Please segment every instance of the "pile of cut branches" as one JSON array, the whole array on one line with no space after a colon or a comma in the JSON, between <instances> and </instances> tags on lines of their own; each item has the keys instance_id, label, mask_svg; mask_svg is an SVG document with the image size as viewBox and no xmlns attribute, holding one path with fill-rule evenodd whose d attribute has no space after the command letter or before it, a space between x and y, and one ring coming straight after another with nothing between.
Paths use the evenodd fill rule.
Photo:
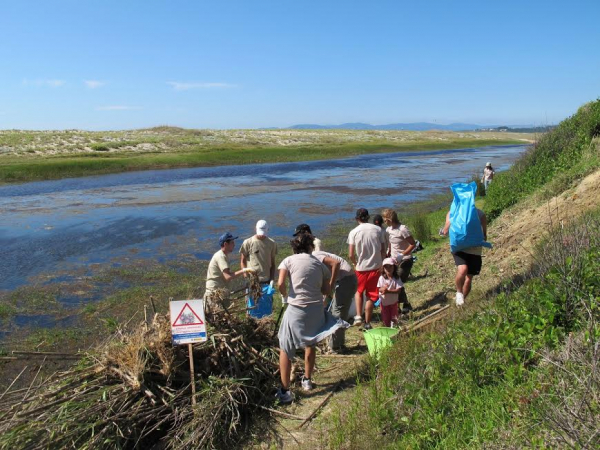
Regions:
<instances>
[{"instance_id":1,"label":"pile of cut branches","mask_svg":"<svg viewBox=\"0 0 600 450\"><path fill-rule=\"evenodd\" d=\"M156 314L150 324L142 323L135 332L118 333L95 354L89 354L74 368L28 388L4 392L0 397L0 449L26 448L31 449L64 448L209 448L230 446L240 438L242 428L259 408L272 402L270 394L276 385L277 355L273 349L274 322L270 319L238 318L224 311L206 316L210 325L208 342L193 345L196 380L196 405L192 405L189 362L187 347L173 347L168 316Z\"/></svg>"}]
</instances>

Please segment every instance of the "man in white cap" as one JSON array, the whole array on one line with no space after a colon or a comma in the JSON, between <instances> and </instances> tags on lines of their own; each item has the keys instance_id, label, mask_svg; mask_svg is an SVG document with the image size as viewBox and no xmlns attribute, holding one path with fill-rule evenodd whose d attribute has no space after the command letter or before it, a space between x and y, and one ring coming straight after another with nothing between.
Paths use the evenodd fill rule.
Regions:
<instances>
[{"instance_id":1,"label":"man in white cap","mask_svg":"<svg viewBox=\"0 0 600 450\"><path fill-rule=\"evenodd\" d=\"M276 269L275 260L277 252L277 245L274 240L267 236L269 228L266 220L259 220L256 225L256 234L248 239L244 240L240 249L240 263L242 268L249 268L253 270L258 274L260 283L267 284L274 280L275 270Z\"/></svg>"}]
</instances>

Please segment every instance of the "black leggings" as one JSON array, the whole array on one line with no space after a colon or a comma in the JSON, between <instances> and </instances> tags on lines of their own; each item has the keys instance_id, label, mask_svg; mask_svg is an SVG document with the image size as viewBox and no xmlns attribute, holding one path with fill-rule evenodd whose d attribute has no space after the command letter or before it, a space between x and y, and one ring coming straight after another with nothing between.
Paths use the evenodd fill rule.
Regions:
<instances>
[{"instance_id":1,"label":"black leggings","mask_svg":"<svg viewBox=\"0 0 600 450\"><path fill-rule=\"evenodd\" d=\"M406 283L410 274L411 269L413 265L413 258L401 261L398 267L398 274L402 282ZM399 297L399 303L403 303L405 307L411 308L410 304L407 297L406 290L406 285L404 285L403 289L400 290Z\"/></svg>"}]
</instances>

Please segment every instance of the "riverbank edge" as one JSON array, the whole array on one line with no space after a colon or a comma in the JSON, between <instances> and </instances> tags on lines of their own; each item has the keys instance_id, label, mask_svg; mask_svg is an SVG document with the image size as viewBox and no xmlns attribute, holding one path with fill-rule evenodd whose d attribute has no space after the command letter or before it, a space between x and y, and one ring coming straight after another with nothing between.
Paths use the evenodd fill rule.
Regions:
<instances>
[{"instance_id":1,"label":"riverbank edge","mask_svg":"<svg viewBox=\"0 0 600 450\"><path fill-rule=\"evenodd\" d=\"M192 152L148 153L143 154L115 153L96 153L77 156L54 156L30 158L0 158L0 185L71 178L136 171L161 170L180 168L205 167L324 160L337 159L371 153L400 153L414 151L427 151L461 149L496 146L529 145L532 141L509 139L504 140L486 139L457 139L451 141L437 142L386 143L301 147L270 147L254 148L250 147L198 149Z\"/></svg>"}]
</instances>

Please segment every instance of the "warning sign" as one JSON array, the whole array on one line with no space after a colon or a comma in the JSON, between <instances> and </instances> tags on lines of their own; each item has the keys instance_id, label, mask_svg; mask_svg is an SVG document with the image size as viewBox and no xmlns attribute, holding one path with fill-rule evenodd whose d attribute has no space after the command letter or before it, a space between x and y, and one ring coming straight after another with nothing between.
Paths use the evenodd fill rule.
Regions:
<instances>
[{"instance_id":1,"label":"warning sign","mask_svg":"<svg viewBox=\"0 0 600 450\"><path fill-rule=\"evenodd\" d=\"M170 301L170 311L172 338L173 345L179 345L206 341L207 339L203 300L201 299L192 300Z\"/></svg>"}]
</instances>

